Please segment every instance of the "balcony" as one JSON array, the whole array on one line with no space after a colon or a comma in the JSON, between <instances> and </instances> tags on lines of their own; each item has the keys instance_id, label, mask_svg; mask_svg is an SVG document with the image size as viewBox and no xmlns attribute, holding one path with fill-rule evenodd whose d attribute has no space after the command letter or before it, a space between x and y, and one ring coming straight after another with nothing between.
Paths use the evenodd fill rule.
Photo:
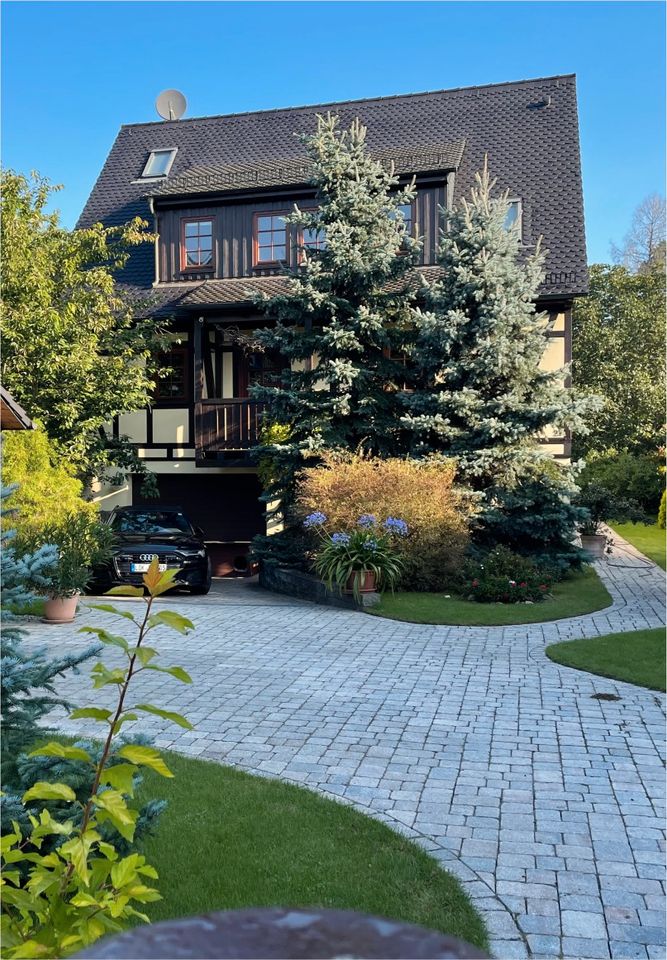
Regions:
<instances>
[{"instance_id":1,"label":"balcony","mask_svg":"<svg viewBox=\"0 0 667 960\"><path fill-rule=\"evenodd\" d=\"M248 461L247 451L258 443L260 425L265 405L246 399L203 399L195 404L195 434L196 456L198 461L228 461L232 459Z\"/></svg>"}]
</instances>

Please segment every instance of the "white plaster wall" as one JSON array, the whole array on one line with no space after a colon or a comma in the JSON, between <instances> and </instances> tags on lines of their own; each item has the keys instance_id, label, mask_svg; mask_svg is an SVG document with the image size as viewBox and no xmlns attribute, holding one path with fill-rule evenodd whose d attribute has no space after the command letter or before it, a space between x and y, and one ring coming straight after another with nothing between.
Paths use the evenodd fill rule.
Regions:
<instances>
[{"instance_id":1,"label":"white plaster wall","mask_svg":"<svg viewBox=\"0 0 667 960\"><path fill-rule=\"evenodd\" d=\"M140 410L121 414L119 417L119 431L121 435L127 435L135 443L147 443L147 410Z\"/></svg>"},{"instance_id":2,"label":"white plaster wall","mask_svg":"<svg viewBox=\"0 0 667 960\"><path fill-rule=\"evenodd\" d=\"M155 408L153 412L153 443L185 444L189 442L189 412L187 408L167 408L163 409Z\"/></svg>"},{"instance_id":3,"label":"white plaster wall","mask_svg":"<svg viewBox=\"0 0 667 960\"><path fill-rule=\"evenodd\" d=\"M115 507L128 506L132 503L131 483L128 478L123 484L116 486L104 482L94 481L92 485L92 501L98 505L101 510L110 511Z\"/></svg>"}]
</instances>

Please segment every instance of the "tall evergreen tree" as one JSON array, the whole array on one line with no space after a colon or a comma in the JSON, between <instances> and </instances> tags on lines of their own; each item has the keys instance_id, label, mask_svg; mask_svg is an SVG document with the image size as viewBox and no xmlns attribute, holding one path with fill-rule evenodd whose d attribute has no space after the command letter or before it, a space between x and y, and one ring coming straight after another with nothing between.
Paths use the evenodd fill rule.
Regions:
<instances>
[{"instance_id":1,"label":"tall evergreen tree","mask_svg":"<svg viewBox=\"0 0 667 960\"><path fill-rule=\"evenodd\" d=\"M522 258L517 229L505 226L509 210L507 194L494 196L495 181L490 178L486 161L468 200L464 199L460 208L451 214L438 251L438 261L443 270L442 278L431 285L426 296L426 307L420 318L414 353L414 393L401 395L407 409L403 419L413 436L412 453L419 456L435 451L457 457L461 477L480 491L500 485L511 487L522 477L532 473L541 458L536 441L537 436L549 430L584 429L582 418L587 405L562 384L565 371L548 372L538 367L546 345L547 316L536 312L535 302L543 273L543 255L538 247L531 256Z\"/></svg>"},{"instance_id":2,"label":"tall evergreen tree","mask_svg":"<svg viewBox=\"0 0 667 960\"><path fill-rule=\"evenodd\" d=\"M406 376L400 359L414 325L414 270L419 243L410 236L400 207L415 198L413 184L401 189L393 171L371 157L366 146L366 129L356 120L347 131L340 131L336 116L318 117L316 133L303 139L313 168L312 183L316 190L315 208L296 209L286 219L297 236L304 235L312 241L300 246L299 264L288 272L290 286L284 295L258 301L265 313L276 324L258 334L266 350L279 351L285 366L278 384L253 388L253 397L266 403L271 421L289 426L289 439L264 446L281 466L273 472L275 483L270 493L289 502L294 475L308 455L324 448L365 449L372 454L389 455L397 451L401 426L397 417L395 393ZM320 244L311 243L319 235Z\"/></svg>"}]
</instances>

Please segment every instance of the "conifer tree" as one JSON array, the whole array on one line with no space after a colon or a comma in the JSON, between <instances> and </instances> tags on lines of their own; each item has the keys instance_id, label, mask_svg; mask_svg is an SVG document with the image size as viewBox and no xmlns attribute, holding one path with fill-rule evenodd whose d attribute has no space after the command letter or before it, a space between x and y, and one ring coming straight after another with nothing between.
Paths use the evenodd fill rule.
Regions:
<instances>
[{"instance_id":1,"label":"conifer tree","mask_svg":"<svg viewBox=\"0 0 667 960\"><path fill-rule=\"evenodd\" d=\"M458 458L460 477L480 491L499 486L511 489L522 477L533 476L540 461L547 459L537 449L537 437L552 428L556 431L585 429L582 418L589 402L578 399L563 383L566 370L550 372L540 369L539 362L546 346L547 316L536 311L535 303L543 274L543 255L538 245L532 256L522 257L517 228L506 226L509 207L507 194L494 196L495 181L490 178L486 161L468 200L464 199L460 208L452 213L438 249L438 261L443 270L442 278L429 286L414 348L414 392L402 396L407 409L403 421L412 434L411 452L418 457L435 451Z\"/></svg>"},{"instance_id":2,"label":"conifer tree","mask_svg":"<svg viewBox=\"0 0 667 960\"><path fill-rule=\"evenodd\" d=\"M253 388L252 397L267 404L269 420L290 427L287 441L265 445L261 453L273 455L275 482L268 497L281 497L284 506L291 499L294 477L305 457L325 448L364 449L370 453L388 457L399 449L402 427L396 413L395 393L406 376L399 355L405 350L414 322L414 270L419 243L409 235L400 206L414 199L413 184L401 189L393 171L371 157L366 146L366 129L356 120L348 130L340 131L336 116L318 117L316 133L303 139L313 168L312 183L316 190L316 208L297 208L286 219L296 235L325 240L315 248L312 243L300 246L299 264L289 272L289 288L285 294L258 303L275 325L258 334L266 350L278 351L285 365L279 383Z\"/></svg>"}]
</instances>

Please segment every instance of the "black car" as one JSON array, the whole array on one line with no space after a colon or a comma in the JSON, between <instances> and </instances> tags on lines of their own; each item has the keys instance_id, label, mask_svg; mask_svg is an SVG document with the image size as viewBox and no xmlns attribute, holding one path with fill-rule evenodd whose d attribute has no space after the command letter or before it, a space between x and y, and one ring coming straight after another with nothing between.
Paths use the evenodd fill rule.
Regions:
<instances>
[{"instance_id":1,"label":"black car","mask_svg":"<svg viewBox=\"0 0 667 960\"><path fill-rule=\"evenodd\" d=\"M161 569L177 569L181 571L175 584L189 590L193 594L207 594L211 586L211 565L201 529L193 526L180 507L162 507L138 506L115 508L106 521L113 529L115 536L112 558L103 570L96 571L94 585L100 592L113 586L123 584L139 585L153 558L157 556Z\"/></svg>"}]
</instances>

